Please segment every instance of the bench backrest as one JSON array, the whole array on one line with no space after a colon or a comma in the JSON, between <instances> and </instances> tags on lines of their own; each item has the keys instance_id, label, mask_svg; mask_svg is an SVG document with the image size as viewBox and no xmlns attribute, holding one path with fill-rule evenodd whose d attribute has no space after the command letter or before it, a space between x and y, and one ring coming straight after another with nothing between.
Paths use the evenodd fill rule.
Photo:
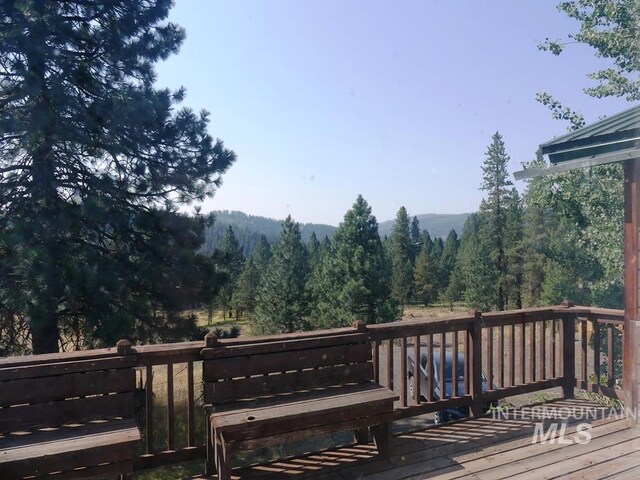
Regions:
<instances>
[{"instance_id":1,"label":"bench backrest","mask_svg":"<svg viewBox=\"0 0 640 480\"><path fill-rule=\"evenodd\" d=\"M205 348L201 353L203 360L204 396L205 404L217 405L262 397L269 397L310 390L331 388L351 384L360 384L373 380L372 354L369 335L365 333L347 333L333 336L273 341L261 343Z\"/></svg>"},{"instance_id":2,"label":"bench backrest","mask_svg":"<svg viewBox=\"0 0 640 480\"><path fill-rule=\"evenodd\" d=\"M133 418L135 405L133 396L135 387L135 372L133 368L134 356L113 355L109 357L12 366L5 364L0 368L0 433L24 431L47 427L57 427L68 424L85 423L92 420L106 420L114 418Z\"/></svg>"}]
</instances>

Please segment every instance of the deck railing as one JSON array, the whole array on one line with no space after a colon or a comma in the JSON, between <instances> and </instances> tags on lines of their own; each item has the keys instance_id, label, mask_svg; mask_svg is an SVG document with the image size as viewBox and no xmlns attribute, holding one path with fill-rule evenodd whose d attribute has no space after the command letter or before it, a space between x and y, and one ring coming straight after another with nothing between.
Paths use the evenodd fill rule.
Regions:
<instances>
[{"instance_id":1,"label":"deck railing","mask_svg":"<svg viewBox=\"0 0 640 480\"><path fill-rule=\"evenodd\" d=\"M399 393L394 415L399 419L452 408L469 407L471 415L480 415L489 403L512 396L560 387L565 396L572 397L575 387L621 399L623 311L584 307L557 306L504 312L481 313L477 312L440 319L421 319L366 326L371 337L375 380ZM136 364L138 420L143 438L135 468L142 469L179 463L205 457L202 388L202 364L199 353L205 342L193 342L133 347L138 359ZM435 352L442 358L450 354L453 372L458 372L459 357L463 374L460 382L453 381L449 398L438 398L434 378L446 378L445 361L438 364L439 371L427 376L425 386L415 374L410 376L409 362L418 363L422 355L432 359ZM0 369L18 367L24 363L87 360L98 356L115 354L114 348L99 351L77 352L29 357L0 359ZM350 328L263 337L218 340L221 345L244 344L297 338L338 335L354 331Z\"/></svg>"}]
</instances>

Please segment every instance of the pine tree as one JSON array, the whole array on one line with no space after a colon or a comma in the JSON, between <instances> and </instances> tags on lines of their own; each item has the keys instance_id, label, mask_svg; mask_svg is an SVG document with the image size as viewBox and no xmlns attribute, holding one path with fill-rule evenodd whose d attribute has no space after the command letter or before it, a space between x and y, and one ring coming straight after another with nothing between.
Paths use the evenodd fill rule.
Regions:
<instances>
[{"instance_id":1,"label":"pine tree","mask_svg":"<svg viewBox=\"0 0 640 480\"><path fill-rule=\"evenodd\" d=\"M486 253L491 261L491 267L495 276L493 284L495 285L495 305L498 310L504 310L506 306L507 288L507 266L505 241L507 225L506 205L512 183L508 180L507 165L510 159L506 152L504 142L500 133L496 132L492 138L492 142L486 153L486 158L482 167L483 175L483 180L481 188L488 195L481 203L480 210L483 220L483 244L487 249Z\"/></svg>"},{"instance_id":2,"label":"pine tree","mask_svg":"<svg viewBox=\"0 0 640 480\"><path fill-rule=\"evenodd\" d=\"M232 300L238 311L246 312L251 317L256 309L259 282L260 276L254 262L253 257L249 257L245 263L236 282Z\"/></svg>"},{"instance_id":3,"label":"pine tree","mask_svg":"<svg viewBox=\"0 0 640 480\"><path fill-rule=\"evenodd\" d=\"M316 299L312 316L314 324L317 328L325 328L350 325L354 320L361 319L368 323L380 323L394 320L398 314L397 305L391 300L390 279L390 270L378 232L378 224L369 206L362 196L358 197L351 210L346 213L344 219L335 232L329 250L323 257L317 274L311 283L314 297Z\"/></svg>"},{"instance_id":4,"label":"pine tree","mask_svg":"<svg viewBox=\"0 0 640 480\"><path fill-rule=\"evenodd\" d=\"M308 266L305 248L301 240L299 223L294 222L289 215L282 225L282 231L278 240L272 248L272 255L267 268L262 277L258 291L258 302L252 328L257 332L266 334L287 333L308 329L309 325L307 317L309 313L309 303L307 294L305 290L308 274Z\"/></svg>"},{"instance_id":5,"label":"pine tree","mask_svg":"<svg viewBox=\"0 0 640 480\"><path fill-rule=\"evenodd\" d=\"M130 335L137 322L154 323L154 306L163 302L154 295L163 290L161 285L145 285L149 281L164 281L160 274L149 280L139 275L141 258L149 259L157 237L167 245L175 241L173 229L162 230L175 210L173 202L183 203L211 196L220 183L220 177L234 161L234 155L207 133L207 114L177 108L185 92L154 89L154 63L176 52L184 38L183 29L166 20L172 1L166 0L139 2L122 1L27 0L0 2L1 33L0 130L0 250L8 252L1 260L15 276L11 283L0 283L2 297L13 298L22 315L29 317L34 353L58 351L59 328L66 322L99 322L110 342L113 335ZM161 250L152 261L164 263ZM91 277L91 284L77 280L85 276Z\"/></svg>"},{"instance_id":6,"label":"pine tree","mask_svg":"<svg viewBox=\"0 0 640 480\"><path fill-rule=\"evenodd\" d=\"M416 259L420 253L422 245L422 235L418 218L415 215L412 219L410 227L410 235L412 247L412 258L411 256L412 265L415 266Z\"/></svg>"},{"instance_id":7,"label":"pine tree","mask_svg":"<svg viewBox=\"0 0 640 480\"><path fill-rule=\"evenodd\" d=\"M226 318L226 313L232 304L233 293L244 262L243 250L238 241L235 235L233 227L229 225L224 236L216 249L217 257L220 262L220 270L226 274L226 281L220 290L218 297L218 302L223 311L223 317ZM239 316L238 308L236 308L236 317Z\"/></svg>"},{"instance_id":8,"label":"pine tree","mask_svg":"<svg viewBox=\"0 0 640 480\"><path fill-rule=\"evenodd\" d=\"M403 306L410 300L413 277L413 273L412 258L414 250L411 239L409 218L405 207L401 207L397 214L390 239L390 254L392 270L392 276L391 281L393 297Z\"/></svg>"},{"instance_id":9,"label":"pine tree","mask_svg":"<svg viewBox=\"0 0 640 480\"><path fill-rule=\"evenodd\" d=\"M523 207L520 196L517 190L513 187L506 199L505 257L506 265L505 285L506 307L513 309L521 309L523 305L523 293L524 273L523 268L524 260L523 215L524 217Z\"/></svg>"},{"instance_id":10,"label":"pine tree","mask_svg":"<svg viewBox=\"0 0 640 480\"><path fill-rule=\"evenodd\" d=\"M320 261L321 253L321 245L316 236L315 232L312 232L309 240L306 246L307 250L309 264L309 268L311 272L315 271Z\"/></svg>"},{"instance_id":11,"label":"pine tree","mask_svg":"<svg viewBox=\"0 0 640 480\"><path fill-rule=\"evenodd\" d=\"M436 237L433 241L430 253L431 261L433 265L434 273L434 293L435 297L434 300L437 300L439 295L446 287L443 270L441 269L444 249L444 243L440 237Z\"/></svg>"},{"instance_id":12,"label":"pine tree","mask_svg":"<svg viewBox=\"0 0 640 480\"><path fill-rule=\"evenodd\" d=\"M487 253L488 249L484 242L482 219L481 214L471 214L464 225L458 261L460 265L465 288L464 293L464 299L467 306L482 311L489 311L493 309L495 300L495 273L492 267L492 263Z\"/></svg>"},{"instance_id":13,"label":"pine tree","mask_svg":"<svg viewBox=\"0 0 640 480\"><path fill-rule=\"evenodd\" d=\"M463 280L462 266L458 260L450 277L449 283L443 295L443 300L449 304L451 310L453 310L453 303L460 301L464 298L465 286Z\"/></svg>"},{"instance_id":14,"label":"pine tree","mask_svg":"<svg viewBox=\"0 0 640 480\"><path fill-rule=\"evenodd\" d=\"M427 306L437 298L437 278L438 270L435 265L426 244L422 249L416 260L413 289L415 299L419 301L424 305Z\"/></svg>"},{"instance_id":15,"label":"pine tree","mask_svg":"<svg viewBox=\"0 0 640 480\"><path fill-rule=\"evenodd\" d=\"M444 294L450 282L457 260L459 245L458 234L453 228L449 233L445 241L442 254L440 265L441 278L440 293Z\"/></svg>"},{"instance_id":16,"label":"pine tree","mask_svg":"<svg viewBox=\"0 0 640 480\"><path fill-rule=\"evenodd\" d=\"M543 176L529 180L523 199L524 207L524 221L523 244L524 253L523 270L523 303L528 306L542 306L542 295L549 243L550 227L549 223L551 212L547 203L549 194L544 191L552 185ZM539 168L547 165L539 151L536 160L525 165L525 168Z\"/></svg>"},{"instance_id":17,"label":"pine tree","mask_svg":"<svg viewBox=\"0 0 640 480\"><path fill-rule=\"evenodd\" d=\"M259 239L251 255L257 271L260 276L266 271L272 254L271 250L271 246L264 234L261 234Z\"/></svg>"}]
</instances>

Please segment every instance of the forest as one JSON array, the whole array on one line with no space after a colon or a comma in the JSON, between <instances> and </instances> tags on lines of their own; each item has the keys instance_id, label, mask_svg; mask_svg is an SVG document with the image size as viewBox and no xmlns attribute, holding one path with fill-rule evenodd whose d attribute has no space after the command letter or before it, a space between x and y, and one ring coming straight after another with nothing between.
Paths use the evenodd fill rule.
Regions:
<instances>
[{"instance_id":1,"label":"forest","mask_svg":"<svg viewBox=\"0 0 640 480\"><path fill-rule=\"evenodd\" d=\"M460 239L454 229L444 238L432 236L402 206L398 211L391 234L380 238L376 219L365 199L359 196L330 240L312 234L308 242L302 241L299 225L290 217L284 222L279 238L271 244L264 235L247 258L234 230L229 226L214 253L225 281L209 308L249 317L254 333L275 333L350 325L356 318L372 323L393 321L402 315L403 306L439 302L450 305L462 303L472 310L489 311L558 304L567 299L580 304L622 309L623 270L622 233L622 174L618 167L601 167L596 171L574 172L531 180L521 196L511 182L507 167L509 158L502 136L497 132L492 138L482 166L484 198L478 211L468 217ZM538 158L529 164L534 167L543 161Z\"/></svg>"},{"instance_id":2,"label":"forest","mask_svg":"<svg viewBox=\"0 0 640 480\"><path fill-rule=\"evenodd\" d=\"M244 233L228 227L213 249L206 249L206 232L216 220L196 206L188 215L185 209L214 196L237 155L210 132L209 113L184 106L185 89L157 88L155 64L176 53L187 36L183 28L168 20L171 0L90 2L26 0L0 3L0 356L113 346L120 337L145 344L202 338L204 331L191 312L195 307L247 315L255 332L272 333L346 325L359 318L371 323L394 321L408 304L460 303L483 312L557 303L567 298L578 304L622 307L622 173L619 166L602 166L533 179L520 194L510 180L508 144L498 132L488 139L486 154L478 156L484 199L476 212L468 217L459 239L455 231L443 237L421 228L419 220L400 206L391 234L382 236L371 206L360 195L330 238L318 231L303 242L303 228L289 217L275 239L257 238L253 249L243 249L238 238ZM567 44L583 44L608 65L589 74L590 85L583 93L594 98L619 98L630 104L640 100L640 21L640 5L637 0L584 0L560 2L557 10L577 23L580 29L563 40L545 40L537 48L561 56ZM580 113L543 90L535 98L571 130L586 125ZM545 163L532 151L530 167Z\"/></svg>"}]
</instances>

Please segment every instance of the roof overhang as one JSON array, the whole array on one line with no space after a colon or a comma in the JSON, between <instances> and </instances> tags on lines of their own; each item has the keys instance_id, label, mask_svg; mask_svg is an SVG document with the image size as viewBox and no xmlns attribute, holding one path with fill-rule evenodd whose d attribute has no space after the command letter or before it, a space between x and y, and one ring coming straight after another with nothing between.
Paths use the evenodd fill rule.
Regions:
<instances>
[{"instance_id":1,"label":"roof overhang","mask_svg":"<svg viewBox=\"0 0 640 480\"><path fill-rule=\"evenodd\" d=\"M514 173L515 180L521 180L559 173L569 171L578 168L582 168L627 161L640 158L640 146L635 147L613 152L608 152L563 162L543 168L533 168L520 171Z\"/></svg>"},{"instance_id":2,"label":"roof overhang","mask_svg":"<svg viewBox=\"0 0 640 480\"><path fill-rule=\"evenodd\" d=\"M621 162L640 158L640 104L631 108L574 131L553 139L540 145L540 152L548 157L551 166L541 168L532 168L514 173L515 180L519 180L568 171L574 169Z\"/></svg>"}]
</instances>

